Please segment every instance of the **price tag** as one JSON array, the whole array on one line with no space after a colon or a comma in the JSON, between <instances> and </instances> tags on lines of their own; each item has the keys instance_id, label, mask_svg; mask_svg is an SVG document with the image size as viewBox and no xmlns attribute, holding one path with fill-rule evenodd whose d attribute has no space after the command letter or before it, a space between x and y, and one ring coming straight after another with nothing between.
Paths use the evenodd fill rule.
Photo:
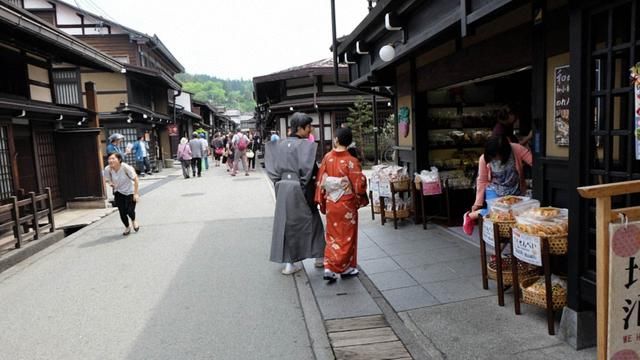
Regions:
<instances>
[{"instance_id":1,"label":"price tag","mask_svg":"<svg viewBox=\"0 0 640 360\"><path fill-rule=\"evenodd\" d=\"M493 226L494 226L492 221L488 219L483 219L482 240L488 245L492 247L495 247L494 236L494 230Z\"/></svg>"},{"instance_id":2,"label":"price tag","mask_svg":"<svg viewBox=\"0 0 640 360\"><path fill-rule=\"evenodd\" d=\"M536 266L542 266L541 245L541 241L540 237L526 234L521 232L516 228L512 228L513 246L513 255L520 260Z\"/></svg>"},{"instance_id":3,"label":"price tag","mask_svg":"<svg viewBox=\"0 0 640 360\"><path fill-rule=\"evenodd\" d=\"M391 187L389 182L380 182L379 185L379 195L382 197L391 197Z\"/></svg>"}]
</instances>

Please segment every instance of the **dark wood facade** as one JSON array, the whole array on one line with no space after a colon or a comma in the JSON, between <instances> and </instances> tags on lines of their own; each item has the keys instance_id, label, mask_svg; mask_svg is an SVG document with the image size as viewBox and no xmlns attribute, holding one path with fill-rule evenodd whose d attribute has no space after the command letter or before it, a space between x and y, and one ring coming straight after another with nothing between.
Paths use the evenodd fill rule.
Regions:
<instances>
[{"instance_id":1,"label":"dark wood facade","mask_svg":"<svg viewBox=\"0 0 640 360\"><path fill-rule=\"evenodd\" d=\"M605 1L505 1L475 0L458 2L448 1L388 1L382 0L355 30L339 44L339 56L355 62L349 66L350 84L363 87L393 86L397 105L411 108L412 130L400 160L415 170L431 165L425 138L428 125L424 116L430 106L420 94L425 91L460 86L520 70L525 74L531 125L535 133L530 146L534 154L533 179L533 194L542 204L568 208L571 215L568 258L558 264L558 270L568 274L568 308L578 313L593 311L595 303L595 203L579 198L576 187L636 179L640 178L640 162L634 159L634 94L629 82L629 68L640 60L639 2L635 0ZM559 146L554 140L554 70L569 65L570 93L569 147ZM382 45L394 44L396 57L388 63L380 59L378 52ZM636 195L614 198L615 207L639 205L640 199ZM385 30L384 15L390 12L402 31ZM358 54L356 45L369 52Z\"/></svg>"}]
</instances>

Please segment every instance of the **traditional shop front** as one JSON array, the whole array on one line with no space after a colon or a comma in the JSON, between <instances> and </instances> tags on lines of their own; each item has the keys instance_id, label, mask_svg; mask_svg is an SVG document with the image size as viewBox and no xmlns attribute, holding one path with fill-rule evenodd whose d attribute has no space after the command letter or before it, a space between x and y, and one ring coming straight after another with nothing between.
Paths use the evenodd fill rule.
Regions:
<instances>
[{"instance_id":1,"label":"traditional shop front","mask_svg":"<svg viewBox=\"0 0 640 360\"><path fill-rule=\"evenodd\" d=\"M531 194L544 205L568 208L570 215L568 255L555 263L556 271L568 275L568 298L562 321L567 341L578 348L593 345L595 293L595 220L594 203L579 199L576 187L640 178L640 162L634 157L635 137L633 89L629 81L629 68L639 60L638 1L478 1L380 1L356 29L340 43L336 56L355 62L349 66L350 85L366 88L390 86L395 90L398 115L406 111L409 116L399 126L400 163L407 166L410 172L436 166L444 169L455 168L468 185L472 184L477 157L483 150L483 142L496 122L496 110L507 105L521 109L517 132L522 138L532 130L529 145L535 161L530 171ZM614 197L614 206L622 207L640 204L638 196ZM473 191L468 189L466 208L472 204Z\"/></svg>"}]
</instances>

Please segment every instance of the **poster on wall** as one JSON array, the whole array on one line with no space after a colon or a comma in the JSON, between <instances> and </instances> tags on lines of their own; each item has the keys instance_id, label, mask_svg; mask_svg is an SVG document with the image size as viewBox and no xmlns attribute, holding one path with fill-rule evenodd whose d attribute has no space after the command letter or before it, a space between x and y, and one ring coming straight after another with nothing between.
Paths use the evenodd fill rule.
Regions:
<instances>
[{"instance_id":1,"label":"poster on wall","mask_svg":"<svg viewBox=\"0 0 640 360\"><path fill-rule=\"evenodd\" d=\"M169 124L168 126L167 124L167 129L169 137L170 136L178 136L178 128L176 124Z\"/></svg>"},{"instance_id":2,"label":"poster on wall","mask_svg":"<svg viewBox=\"0 0 640 360\"><path fill-rule=\"evenodd\" d=\"M570 97L570 80L569 65L556 67L554 71L554 130L555 144L559 146L569 146L569 119Z\"/></svg>"},{"instance_id":3,"label":"poster on wall","mask_svg":"<svg viewBox=\"0 0 640 360\"><path fill-rule=\"evenodd\" d=\"M636 160L640 160L640 63L636 63L630 70L632 83L634 90L635 105L634 110L634 117L635 129L634 133L635 143L635 155Z\"/></svg>"},{"instance_id":4,"label":"poster on wall","mask_svg":"<svg viewBox=\"0 0 640 360\"><path fill-rule=\"evenodd\" d=\"M405 106L404 106L399 109L398 114L398 121L399 135L406 138L409 134L410 124L410 111L409 107Z\"/></svg>"},{"instance_id":5,"label":"poster on wall","mask_svg":"<svg viewBox=\"0 0 640 360\"><path fill-rule=\"evenodd\" d=\"M609 241L610 245L609 276L608 319L607 359L640 359L640 280L640 231L640 221L631 223L613 223L609 225Z\"/></svg>"}]
</instances>

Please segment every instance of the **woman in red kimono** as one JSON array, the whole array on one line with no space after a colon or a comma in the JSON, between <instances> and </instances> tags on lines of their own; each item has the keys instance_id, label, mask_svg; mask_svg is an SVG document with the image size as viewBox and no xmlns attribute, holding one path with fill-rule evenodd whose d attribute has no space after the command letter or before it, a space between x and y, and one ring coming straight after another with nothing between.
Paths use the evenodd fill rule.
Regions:
<instances>
[{"instance_id":1,"label":"woman in red kimono","mask_svg":"<svg viewBox=\"0 0 640 360\"><path fill-rule=\"evenodd\" d=\"M352 143L352 133L350 128L340 128L336 130L335 148L325 156L318 172L318 185L316 189L315 200L320 206L320 211L326 215L326 232L325 237L326 243L324 265L324 279L331 283L336 281L340 276L345 277L358 275L356 254L357 248L358 220L358 208L368 205L368 198L366 192L366 179L362 172L360 162L348 152L347 147Z\"/></svg>"}]
</instances>

